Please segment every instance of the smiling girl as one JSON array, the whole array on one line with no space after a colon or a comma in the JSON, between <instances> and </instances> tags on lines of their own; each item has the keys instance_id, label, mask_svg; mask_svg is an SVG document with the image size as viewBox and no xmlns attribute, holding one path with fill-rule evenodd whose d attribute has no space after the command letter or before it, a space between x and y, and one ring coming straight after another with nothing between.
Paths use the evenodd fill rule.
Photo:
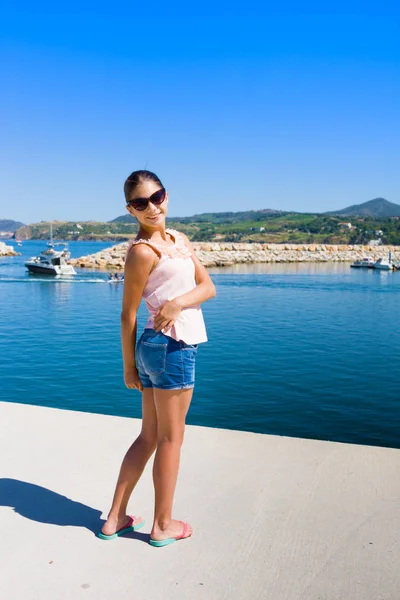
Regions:
<instances>
[{"instance_id":1,"label":"smiling girl","mask_svg":"<svg viewBox=\"0 0 400 600\"><path fill-rule=\"evenodd\" d=\"M150 457L156 451L153 469L155 496L154 520L150 535L150 545L163 546L190 536L193 530L189 524L172 518L172 508L187 414L191 402L195 379L195 362L198 344L208 341L200 304L215 296L215 287L206 270L197 257L186 235L165 227L168 207L168 193L157 176L148 170L134 171L125 182L124 190L128 212L139 221L138 236L128 249L125 265L124 290L121 323L125 386L142 391L142 424L141 433L129 449L122 463L111 509L99 536L103 539L112 539L126 532L139 529L145 523L141 518L130 517L126 514L128 501ZM137 313L142 296L149 310L149 318L143 332L136 345Z\"/></svg>"}]
</instances>

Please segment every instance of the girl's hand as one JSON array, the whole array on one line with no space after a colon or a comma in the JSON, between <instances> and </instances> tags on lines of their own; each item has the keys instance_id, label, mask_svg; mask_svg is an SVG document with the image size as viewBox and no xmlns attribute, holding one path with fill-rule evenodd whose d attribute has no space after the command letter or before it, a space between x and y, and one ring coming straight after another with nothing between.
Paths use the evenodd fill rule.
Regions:
<instances>
[{"instance_id":1,"label":"girl's hand","mask_svg":"<svg viewBox=\"0 0 400 600\"><path fill-rule=\"evenodd\" d=\"M128 370L124 370L124 381L127 388L132 389L137 389L142 392L143 391L143 387L141 382L139 378L138 372L136 368L135 368Z\"/></svg>"},{"instance_id":2,"label":"girl's hand","mask_svg":"<svg viewBox=\"0 0 400 600\"><path fill-rule=\"evenodd\" d=\"M174 299L165 303L160 309L154 318L154 329L158 332L164 330L168 330L172 327L179 316L182 309L176 299Z\"/></svg>"}]
</instances>

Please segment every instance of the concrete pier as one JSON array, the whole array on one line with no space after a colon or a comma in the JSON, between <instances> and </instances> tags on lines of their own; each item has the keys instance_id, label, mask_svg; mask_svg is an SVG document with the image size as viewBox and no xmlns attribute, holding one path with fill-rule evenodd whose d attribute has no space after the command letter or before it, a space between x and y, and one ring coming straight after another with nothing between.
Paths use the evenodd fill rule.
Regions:
<instances>
[{"instance_id":1,"label":"concrete pier","mask_svg":"<svg viewBox=\"0 0 400 600\"><path fill-rule=\"evenodd\" d=\"M164 548L152 548L148 543L153 507L153 495L150 463L132 497L129 513L145 517L146 525L140 532L107 542L94 537L109 506L121 458L141 427L138 420L0 402L0 575L2 600L78 600L82 599L189 600L398 600L400 596L400 450L187 426L175 507L176 518L190 521L194 528L193 537Z\"/></svg>"}]
</instances>

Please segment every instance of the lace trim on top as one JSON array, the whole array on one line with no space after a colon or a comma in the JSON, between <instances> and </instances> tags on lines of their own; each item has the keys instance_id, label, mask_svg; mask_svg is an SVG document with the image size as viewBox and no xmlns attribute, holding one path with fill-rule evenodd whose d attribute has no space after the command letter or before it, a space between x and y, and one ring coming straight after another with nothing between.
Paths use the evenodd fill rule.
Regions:
<instances>
[{"instance_id":1,"label":"lace trim on top","mask_svg":"<svg viewBox=\"0 0 400 600\"><path fill-rule=\"evenodd\" d=\"M170 246L166 246L152 242L146 239L140 238L131 242L130 243L127 250L127 255L133 246L139 243L145 243L151 247L155 247L161 254L161 255L172 258L188 258L193 253L186 246L182 237L178 231L171 229L166 229L166 232L172 234L175 240L174 245Z\"/></svg>"}]
</instances>

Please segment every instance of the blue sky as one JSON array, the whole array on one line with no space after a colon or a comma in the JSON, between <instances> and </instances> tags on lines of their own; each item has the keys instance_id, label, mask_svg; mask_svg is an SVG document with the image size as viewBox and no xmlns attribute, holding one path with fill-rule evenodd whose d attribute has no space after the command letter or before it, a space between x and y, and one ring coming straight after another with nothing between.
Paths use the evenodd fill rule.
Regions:
<instances>
[{"instance_id":1,"label":"blue sky","mask_svg":"<svg viewBox=\"0 0 400 600\"><path fill-rule=\"evenodd\" d=\"M27 223L42 220L109 220L124 213L123 181L132 170L145 167L158 173L170 194L170 216L184 216L202 212L268 208L321 212L359 203L381 196L400 204L400 40L400 8L393 2L283 2L279 8L273 3L174 3L79 3L73 0L67 3L24 3L4 9L0 25L1 76L0 117L0 218L12 218Z\"/></svg>"}]
</instances>

